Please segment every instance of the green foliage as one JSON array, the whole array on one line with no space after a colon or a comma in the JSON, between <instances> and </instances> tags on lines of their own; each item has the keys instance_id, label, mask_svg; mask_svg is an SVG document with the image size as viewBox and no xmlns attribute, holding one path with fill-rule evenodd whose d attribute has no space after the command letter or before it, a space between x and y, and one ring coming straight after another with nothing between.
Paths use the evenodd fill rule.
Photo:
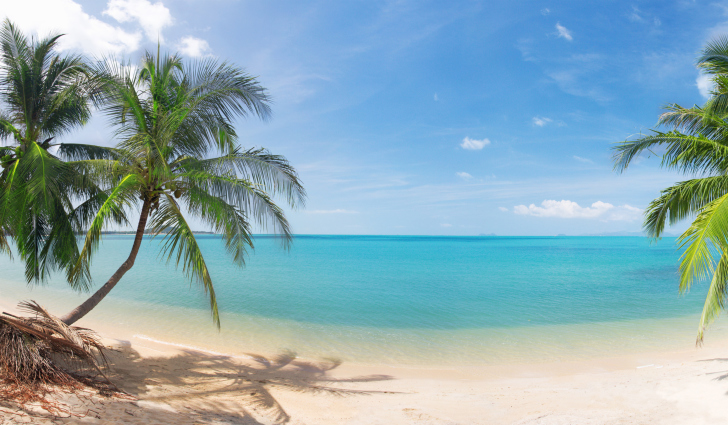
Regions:
<instances>
[{"instance_id":1,"label":"green foliage","mask_svg":"<svg viewBox=\"0 0 728 425\"><path fill-rule=\"evenodd\" d=\"M711 280L699 326L697 343L702 343L705 328L718 316L728 297L728 38L724 37L713 40L706 45L698 59L698 67L712 79L714 86L710 99L702 107L696 106L685 108L675 104L667 105L658 122L659 130L619 143L614 149L615 170L622 172L638 157L644 153L661 157L661 167L680 172L693 178L676 184L662 191L660 197L652 201L645 212L644 229L651 238L658 238L663 234L666 223L671 225L688 217L695 217L690 227L677 240L683 250L680 266L680 292L688 291L696 282Z\"/></svg>"},{"instance_id":2,"label":"green foliage","mask_svg":"<svg viewBox=\"0 0 728 425\"><path fill-rule=\"evenodd\" d=\"M0 137L4 142L0 150L2 169L0 173L0 249L9 254L8 238L15 242L20 258L25 262L27 282L43 282L53 270L66 269L77 261L78 249L74 233L82 229L73 214L73 203L94 195L98 190L95 182L51 152L56 149L63 149L64 144L51 144L54 138L68 133L86 123L91 114L90 100L95 90L94 80L82 58L75 55L63 56L55 53L60 34L38 40L26 37L7 19L0 28L0 99L2 106L0 113ZM89 275L85 270L75 282L76 289L86 289ZM84 160L90 156L77 155L77 159Z\"/></svg>"},{"instance_id":3,"label":"green foliage","mask_svg":"<svg viewBox=\"0 0 728 425\"><path fill-rule=\"evenodd\" d=\"M253 248L251 229L255 224L281 235L285 245L291 241L291 231L282 209L273 201L273 197L282 197L291 208L304 204L305 192L296 172L286 159L261 149L241 150L233 123L234 119L252 114L265 119L270 113L268 95L256 80L234 65L207 60L185 66L179 57L147 54L138 68L112 59L101 61L95 68L98 91L93 95L97 106L109 119L119 143L112 151L77 145L63 147L59 152L66 160L84 160L73 168L98 183L102 189L74 211L73 219L88 227L84 245L69 275L72 280L81 279L100 241L102 229L113 223L125 223L128 211L141 204L151 206L142 208L142 215L149 213L148 232L163 239L161 255L181 268L192 281L200 284L209 298L213 321L218 327L220 322L213 284L202 253L185 215L195 216L221 235L234 262L243 266L247 248Z\"/></svg>"}]
</instances>

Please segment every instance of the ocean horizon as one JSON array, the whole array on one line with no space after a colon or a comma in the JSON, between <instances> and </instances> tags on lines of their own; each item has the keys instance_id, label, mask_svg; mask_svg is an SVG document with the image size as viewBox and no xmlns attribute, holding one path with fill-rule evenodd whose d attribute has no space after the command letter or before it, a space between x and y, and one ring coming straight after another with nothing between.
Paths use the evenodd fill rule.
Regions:
<instances>
[{"instance_id":1,"label":"ocean horizon","mask_svg":"<svg viewBox=\"0 0 728 425\"><path fill-rule=\"evenodd\" d=\"M678 262L680 254L673 237L654 242L642 237L385 236L297 235L290 250L282 249L276 237L259 235L243 269L232 265L218 236L201 234L199 241L214 282L223 325L219 333L211 321L208 299L202 290L158 256L158 239L145 240L135 265L112 291L79 325L124 329L133 337L232 355L292 351L307 358L329 358L362 363L434 365L450 364L469 365L581 359L665 349L694 348L698 319L708 285L697 285L689 294L678 295ZM0 263L5 273L0 277L3 303L34 299L60 315L87 297L70 290L59 273L43 286L29 287L24 283L22 262L2 257ZM107 234L92 264L95 290L126 259L133 237ZM707 333L706 340L725 331L719 320Z\"/></svg>"}]
</instances>

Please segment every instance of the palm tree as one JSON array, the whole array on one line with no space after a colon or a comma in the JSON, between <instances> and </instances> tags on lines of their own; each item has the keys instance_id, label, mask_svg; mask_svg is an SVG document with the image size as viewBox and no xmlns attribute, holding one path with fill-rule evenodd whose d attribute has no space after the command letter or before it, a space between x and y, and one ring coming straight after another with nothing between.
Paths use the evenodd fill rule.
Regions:
<instances>
[{"instance_id":1,"label":"palm tree","mask_svg":"<svg viewBox=\"0 0 728 425\"><path fill-rule=\"evenodd\" d=\"M26 38L10 20L5 20L0 28L0 137L5 142L0 148L0 249L10 254L8 237L12 238L26 267L26 279L30 282L44 281L53 270L68 268L77 262L79 251L73 231L80 230L79 222L73 214L73 202L95 196L98 192L95 184L76 168L94 150L93 146L51 143L57 136L64 135L85 124L90 116L90 100L93 86L88 67L79 55L62 56L54 52L61 35L53 35L42 39ZM83 289L88 281L88 270L81 270L74 281L76 289ZM73 152L79 161L67 163L49 151L62 154Z\"/></svg>"},{"instance_id":2,"label":"palm tree","mask_svg":"<svg viewBox=\"0 0 728 425\"><path fill-rule=\"evenodd\" d=\"M644 228L649 237L658 238L663 234L666 223L674 224L688 217L695 217L691 225L678 239L678 243L683 250L680 266L680 292L688 291L695 282L711 279L699 325L697 343L702 343L705 329L718 315L725 306L728 295L728 38L719 38L708 43L697 60L697 66L713 79L714 87L710 100L702 107L695 105L688 109L675 104L667 105L658 122L658 127L650 134L620 143L614 149L615 169L621 172L625 171L632 161L644 152L662 157L661 166L693 177L662 190L658 198L651 202L645 212Z\"/></svg>"},{"instance_id":3,"label":"palm tree","mask_svg":"<svg viewBox=\"0 0 728 425\"><path fill-rule=\"evenodd\" d=\"M252 247L251 224L257 224L281 234L285 245L292 239L289 225L282 210L270 197L281 195L292 208L304 204L305 192L296 173L285 158L271 154L262 149L243 150L237 146L237 137L232 121L236 117L254 114L265 119L270 113L268 95L255 79L233 65L206 60L184 67L178 55L161 58L158 51L156 58L148 52L138 68L107 59L99 65L98 74L103 76L103 95L99 97L99 107L110 119L120 143L87 167L87 174L98 180L105 189L105 198L93 215L83 214L89 225L81 252L69 275L71 279L80 278L89 265L92 253L97 249L102 229L109 225L128 223L127 212L140 204L140 213L133 245L128 258L99 290L61 320L68 324L74 323L94 308L133 266L145 231L155 236L162 235L161 253L180 266L187 276L202 285L209 298L213 321L219 328L220 322L213 284L199 245L186 217L194 216L221 234L234 263L243 266L247 247Z\"/></svg>"}]
</instances>

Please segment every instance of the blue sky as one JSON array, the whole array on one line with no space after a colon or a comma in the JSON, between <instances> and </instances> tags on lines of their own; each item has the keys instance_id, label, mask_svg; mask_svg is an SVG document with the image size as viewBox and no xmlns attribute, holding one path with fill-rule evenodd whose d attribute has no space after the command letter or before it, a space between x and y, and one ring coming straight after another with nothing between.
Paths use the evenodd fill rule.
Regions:
<instances>
[{"instance_id":1,"label":"blue sky","mask_svg":"<svg viewBox=\"0 0 728 425\"><path fill-rule=\"evenodd\" d=\"M667 186L684 177L660 170L656 158L641 160L621 176L612 171L610 145L654 126L663 104L674 102L686 106L706 101L693 60L709 38L728 33L728 3L675 1L636 2L322 1L312 2L292 1L166 0L159 2L144 0L85 1L77 0L0 0L0 12L29 32L66 32L64 48L94 55L111 53L136 60L145 48L154 49L159 35L166 50L179 51L190 60L209 55L241 64L267 87L275 101L272 121L240 120L238 128L244 146L263 146L288 158L298 169L310 196L306 209L288 212L295 232L312 234L529 235L580 234L641 230L641 210ZM112 145L104 119L98 118L65 140Z\"/></svg>"}]
</instances>

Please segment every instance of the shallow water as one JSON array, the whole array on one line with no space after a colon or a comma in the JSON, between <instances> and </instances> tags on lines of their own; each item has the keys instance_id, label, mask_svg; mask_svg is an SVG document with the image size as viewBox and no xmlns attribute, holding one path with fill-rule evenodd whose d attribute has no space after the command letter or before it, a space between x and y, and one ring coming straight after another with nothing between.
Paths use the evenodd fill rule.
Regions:
<instances>
[{"instance_id":1,"label":"shallow water","mask_svg":"<svg viewBox=\"0 0 728 425\"><path fill-rule=\"evenodd\" d=\"M672 237L653 244L641 237L402 237L380 236L297 236L291 251L284 251L274 238L259 237L244 270L231 265L218 236L198 236L212 275L222 316L222 330L218 333L212 324L205 293L158 257L158 240L145 242L135 265L101 305L88 316L85 322L123 328L143 338L205 348L223 353L270 352L288 349L307 357L334 357L347 361L401 364L473 364L585 358L657 349L692 348L698 319L707 286L703 284L686 296L677 295L679 253ZM61 313L83 299L67 289L60 275L44 287L28 289L23 282L22 264L1 258L0 294L5 303L31 297ZM128 254L132 236L107 236L92 266L97 285L111 275ZM715 336L724 331L720 322L712 330Z\"/></svg>"}]
</instances>

